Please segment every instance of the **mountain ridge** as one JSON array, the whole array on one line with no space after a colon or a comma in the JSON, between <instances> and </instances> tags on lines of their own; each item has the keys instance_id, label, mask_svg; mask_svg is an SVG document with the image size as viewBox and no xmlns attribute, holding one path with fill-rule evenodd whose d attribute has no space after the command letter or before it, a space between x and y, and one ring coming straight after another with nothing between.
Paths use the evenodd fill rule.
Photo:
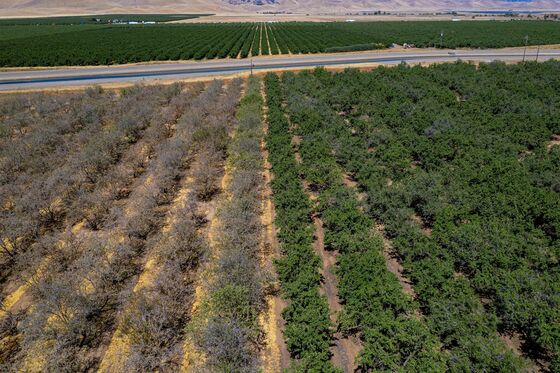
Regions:
<instances>
[{"instance_id":1,"label":"mountain ridge","mask_svg":"<svg viewBox=\"0 0 560 373\"><path fill-rule=\"evenodd\" d=\"M365 11L414 12L467 11L547 11L560 9L560 3L556 0L345 0L178 0L170 4L169 0L81 0L77 1L65 0L3 0L0 9L5 16L48 15L103 13L211 13L222 14L226 13L275 12L310 13L316 14L325 13L334 13L343 14L348 12Z\"/></svg>"}]
</instances>

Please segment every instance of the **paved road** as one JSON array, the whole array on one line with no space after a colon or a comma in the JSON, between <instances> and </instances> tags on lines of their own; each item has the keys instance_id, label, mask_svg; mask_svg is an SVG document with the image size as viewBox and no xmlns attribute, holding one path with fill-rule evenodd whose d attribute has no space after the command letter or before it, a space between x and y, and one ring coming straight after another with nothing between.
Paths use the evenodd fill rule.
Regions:
<instances>
[{"instance_id":1,"label":"paved road","mask_svg":"<svg viewBox=\"0 0 560 373\"><path fill-rule=\"evenodd\" d=\"M469 51L465 50L450 51L444 50L416 50L408 52L365 52L322 55L306 55L271 57L260 57L253 59L232 59L174 63L152 63L148 64L105 66L81 68L60 68L33 70L23 70L0 71L0 90L31 89L113 83L123 83L159 79L179 79L228 75L252 70L259 71L320 66L333 66L367 64L397 64L403 62L450 62L458 60L487 61L499 60L504 61L522 61L524 53L523 49L476 50ZM537 60L560 59L560 49L541 49ZM533 61L537 58L535 49L528 49L525 58Z\"/></svg>"}]
</instances>

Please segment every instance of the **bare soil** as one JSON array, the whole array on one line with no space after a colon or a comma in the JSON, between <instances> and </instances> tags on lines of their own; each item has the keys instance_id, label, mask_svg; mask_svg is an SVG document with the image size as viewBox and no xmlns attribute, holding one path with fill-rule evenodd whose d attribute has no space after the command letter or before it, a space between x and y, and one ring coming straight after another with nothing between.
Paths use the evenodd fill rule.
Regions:
<instances>
[{"instance_id":1,"label":"bare soil","mask_svg":"<svg viewBox=\"0 0 560 373\"><path fill-rule=\"evenodd\" d=\"M384 227L382 224L378 224L375 229L382 239L383 241L383 255L385 259L388 270L396 276L404 293L415 299L417 296L412 286L411 282L404 274L404 268L397 259L391 244L390 240L386 239L384 233ZM345 173L343 176L343 181L344 185L354 190L356 193L358 200L363 203L368 196L364 193L359 191L359 185L353 178L351 174ZM368 153L372 153L376 151L376 149L372 147L367 149ZM390 178L387 182L387 186L392 186L393 182ZM338 115L343 117L346 114L342 112ZM418 312L415 317L420 317L420 313ZM364 209L363 204L360 208ZM350 123L345 119L348 125Z\"/></svg>"},{"instance_id":2,"label":"bare soil","mask_svg":"<svg viewBox=\"0 0 560 373\"><path fill-rule=\"evenodd\" d=\"M421 230L422 233L427 236L431 236L432 234L432 228L428 227L424 222L420 216L417 214L415 213L410 216L411 220L420 226Z\"/></svg>"},{"instance_id":3,"label":"bare soil","mask_svg":"<svg viewBox=\"0 0 560 373\"><path fill-rule=\"evenodd\" d=\"M404 275L404 269L396 257L390 240L386 239L384 235L384 226L380 224L374 227L377 232L383 241L383 253L387 266L388 270L396 276L401 286L404 293L415 299L417 296L412 286L412 282ZM343 181L346 186L356 191L358 199L362 202L365 200L365 193L358 193L358 184L347 172L343 177Z\"/></svg>"},{"instance_id":4,"label":"bare soil","mask_svg":"<svg viewBox=\"0 0 560 373\"><path fill-rule=\"evenodd\" d=\"M27 309L31 305L31 298L27 291L33 282L38 281L43 275L44 271L48 268L51 258L50 256L45 256L36 267L31 269L28 274L23 274L19 276L24 278L20 281L14 278L6 287L8 294L3 300L0 309L0 319L8 312L16 313ZM67 227L75 236L85 238L94 233L84 226L84 220L73 225L70 222L66 223ZM131 189L139 187L138 183L142 181L142 174L138 174L131 182ZM122 207L126 204L127 199L112 201L114 207ZM95 233L101 235L107 233L103 230ZM56 244L61 246L65 244L62 240Z\"/></svg>"},{"instance_id":5,"label":"bare soil","mask_svg":"<svg viewBox=\"0 0 560 373\"><path fill-rule=\"evenodd\" d=\"M337 253L332 251L325 250L324 243L324 232L322 220L318 216L314 216L313 221L315 230L314 235L314 248L316 252L320 257L322 261L321 275L323 280L322 287L322 293L326 296L331 312L331 322L336 323L338 315L342 309L337 289L338 282L334 272L337 262ZM334 345L332 349L332 360L334 365L343 369L344 373L354 372L356 368L355 361L358 354L361 350L361 346L357 338L344 337L338 332L334 334Z\"/></svg>"},{"instance_id":6,"label":"bare soil","mask_svg":"<svg viewBox=\"0 0 560 373\"><path fill-rule=\"evenodd\" d=\"M523 351L523 347L524 341L522 335L518 333L510 333L506 334L502 333L498 333L498 335L508 348L517 356L523 357L527 357ZM530 365L524 369L524 372L533 373L544 372L548 370L547 362L543 360L537 359L532 359L528 361Z\"/></svg>"},{"instance_id":7,"label":"bare soil","mask_svg":"<svg viewBox=\"0 0 560 373\"><path fill-rule=\"evenodd\" d=\"M386 261L388 270L396 276L401 286L404 293L415 299L417 296L412 286L411 282L404 274L404 269L396 257L391 244L390 241L384 238L383 241L383 255Z\"/></svg>"},{"instance_id":8,"label":"bare soil","mask_svg":"<svg viewBox=\"0 0 560 373\"><path fill-rule=\"evenodd\" d=\"M272 28L270 28L271 33L272 37L271 36L272 42L272 44L275 45L277 50L278 50L279 55L284 55L279 47L279 45L276 39L275 35L272 31ZM288 55L290 55L292 54L291 51L288 50Z\"/></svg>"},{"instance_id":9,"label":"bare soil","mask_svg":"<svg viewBox=\"0 0 560 373\"><path fill-rule=\"evenodd\" d=\"M353 189L356 193L356 195L359 201L363 203L366 199L368 195L364 192L360 192L359 189L358 184L353 178L350 174L345 173L343 176L343 184L349 188ZM363 211L363 206L361 206L361 207Z\"/></svg>"},{"instance_id":10,"label":"bare soil","mask_svg":"<svg viewBox=\"0 0 560 373\"><path fill-rule=\"evenodd\" d=\"M259 55L263 54L262 53L262 44L263 32L263 28L262 23L259 27Z\"/></svg>"},{"instance_id":11,"label":"bare soil","mask_svg":"<svg viewBox=\"0 0 560 373\"><path fill-rule=\"evenodd\" d=\"M404 293L411 296L414 300L417 296L412 286L412 282L404 275L404 268L397 259L392 246L391 241L385 238L384 231L385 228L383 224L378 224L375 228L376 230L382 238L383 242L383 255L386 261L388 270L396 276L401 286Z\"/></svg>"},{"instance_id":12,"label":"bare soil","mask_svg":"<svg viewBox=\"0 0 560 373\"><path fill-rule=\"evenodd\" d=\"M458 19L465 20L473 20L472 16L456 16L449 14L436 15L427 13L423 14L421 13L413 14L412 12L381 15L372 15L330 14L322 13L324 14L315 14L311 13L299 14L295 13L279 14L244 13L240 14L219 14L205 17L175 21L175 23L221 23L252 22L344 22L351 20L358 22L393 21L423 21L446 20ZM493 20L497 19L504 20L510 19L510 17L497 16L493 15L479 15L474 18L476 20Z\"/></svg>"},{"instance_id":13,"label":"bare soil","mask_svg":"<svg viewBox=\"0 0 560 373\"><path fill-rule=\"evenodd\" d=\"M554 146L560 146L560 134L554 134L551 139L547 145L547 149L550 151Z\"/></svg>"}]
</instances>

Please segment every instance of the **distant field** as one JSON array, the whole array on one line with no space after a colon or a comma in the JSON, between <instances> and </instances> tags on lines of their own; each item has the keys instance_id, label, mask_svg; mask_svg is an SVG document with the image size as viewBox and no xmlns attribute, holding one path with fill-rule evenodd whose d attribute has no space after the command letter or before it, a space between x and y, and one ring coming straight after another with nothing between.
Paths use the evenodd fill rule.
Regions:
<instances>
[{"instance_id":1,"label":"distant field","mask_svg":"<svg viewBox=\"0 0 560 373\"><path fill-rule=\"evenodd\" d=\"M65 16L57 17L31 18L22 18L0 19L0 26L5 25L63 25L86 24L100 24L118 22L129 22L133 21L140 22L146 22L150 21L159 22L165 22L189 19L210 15L211 14L108 14L104 15Z\"/></svg>"},{"instance_id":2,"label":"distant field","mask_svg":"<svg viewBox=\"0 0 560 373\"><path fill-rule=\"evenodd\" d=\"M37 66L114 64L149 61L225 58L243 58L261 55L313 53L377 49L388 47L392 44L412 43L419 47L468 48L497 48L524 45L527 35L529 45L560 43L560 24L552 21L463 22L420 21L414 22L300 23L285 23L279 24L257 23L165 25L120 25L0 26L0 66Z\"/></svg>"},{"instance_id":3,"label":"distant field","mask_svg":"<svg viewBox=\"0 0 560 373\"><path fill-rule=\"evenodd\" d=\"M23 38L30 38L45 35L51 35L69 32L77 32L87 30L96 29L98 30L104 27L108 27L109 26L89 25L68 26L52 25L30 26L7 26L0 24L0 42L7 40L11 40Z\"/></svg>"}]
</instances>

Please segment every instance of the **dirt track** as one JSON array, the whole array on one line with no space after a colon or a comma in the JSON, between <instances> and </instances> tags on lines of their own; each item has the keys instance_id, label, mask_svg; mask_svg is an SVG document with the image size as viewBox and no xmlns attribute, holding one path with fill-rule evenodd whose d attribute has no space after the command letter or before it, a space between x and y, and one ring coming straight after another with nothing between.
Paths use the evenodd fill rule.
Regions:
<instances>
[{"instance_id":1,"label":"dirt track","mask_svg":"<svg viewBox=\"0 0 560 373\"><path fill-rule=\"evenodd\" d=\"M342 306L338 295L338 282L334 272L337 262L337 253L332 251L325 251L323 222L317 214L313 215L314 233L314 240L313 245L315 253L321 258L322 266L320 270L322 280L321 293L326 297L329 307L331 320L336 326L338 315L342 311ZM345 373L354 372L356 368L355 361L358 354L361 350L361 346L359 340L353 336L345 337L337 331L334 335L334 345L331 349L332 357L332 361L335 366L341 368ZM316 201L319 196L308 187L308 183L304 179L304 185L306 193L311 201ZM301 137L293 135L292 138L292 144L297 147L301 141ZM301 163L302 159L301 155L296 148L294 155L296 162Z\"/></svg>"},{"instance_id":2,"label":"dirt track","mask_svg":"<svg viewBox=\"0 0 560 373\"><path fill-rule=\"evenodd\" d=\"M336 324L338 315L343 310L338 295L338 282L334 272L337 261L337 253L325 250L323 221L318 217L314 215L313 220L315 229L314 240L314 248L316 252L320 257L322 261L321 273L323 280L322 291L326 297L331 311L331 321ZM358 340L353 337L344 337L340 332L334 333L335 344L332 350L333 356L332 358L334 365L343 369L345 373L352 372L356 369L355 360L358 354L361 350L361 346Z\"/></svg>"}]
</instances>

